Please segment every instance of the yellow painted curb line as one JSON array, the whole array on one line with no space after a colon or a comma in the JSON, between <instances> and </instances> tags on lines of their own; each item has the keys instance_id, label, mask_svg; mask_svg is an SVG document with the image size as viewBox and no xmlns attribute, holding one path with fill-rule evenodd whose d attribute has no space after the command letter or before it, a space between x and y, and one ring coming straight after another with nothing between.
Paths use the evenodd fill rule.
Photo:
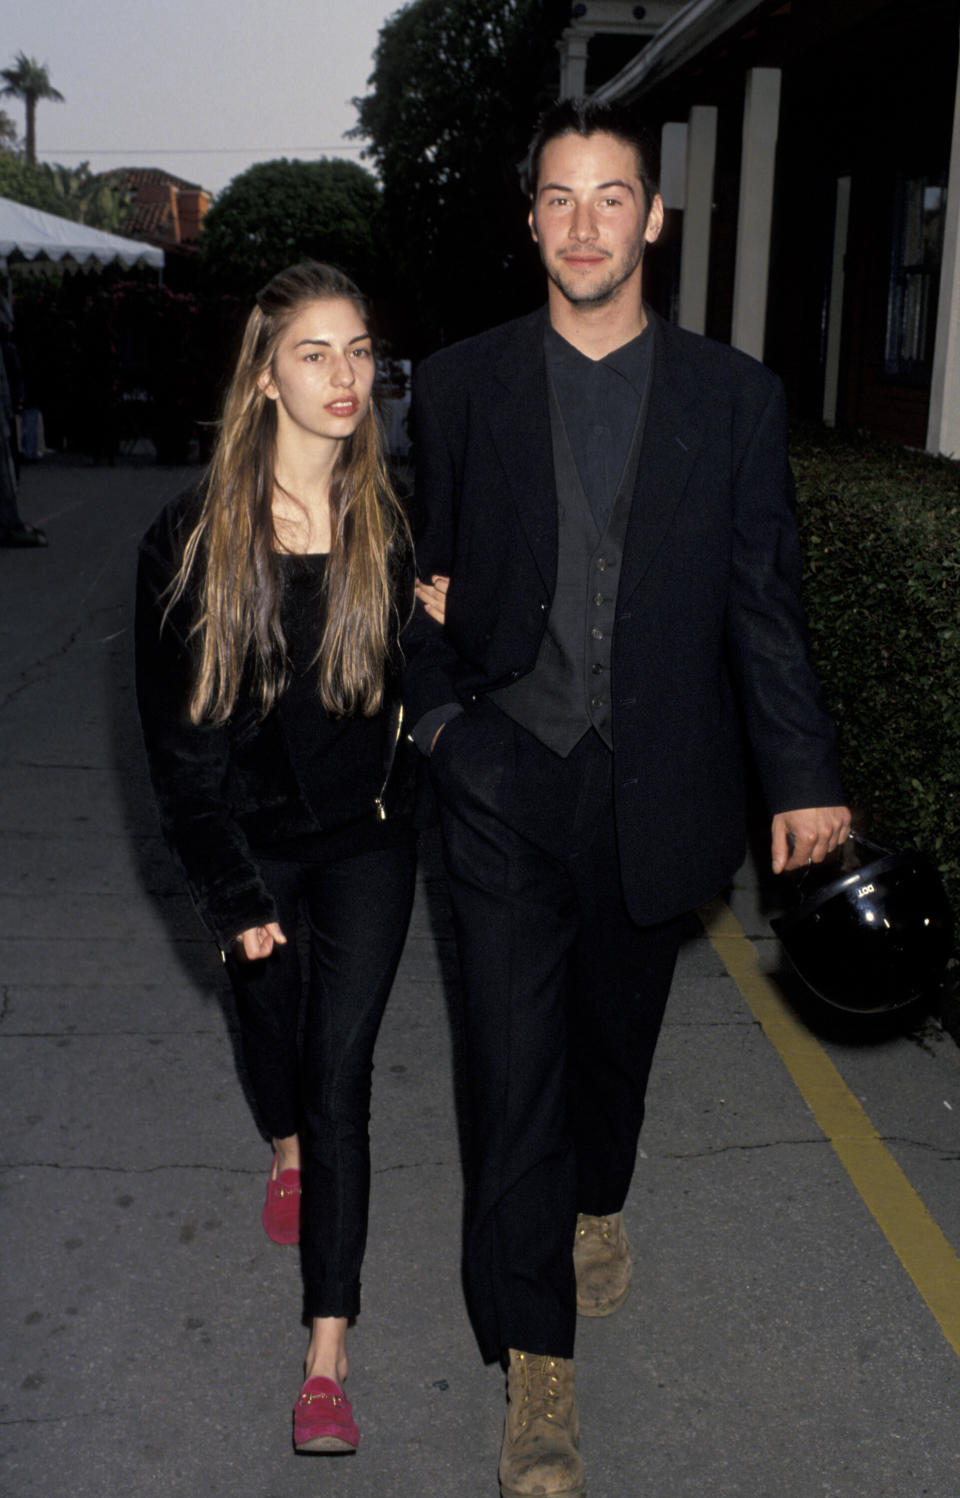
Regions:
<instances>
[{"instance_id":1,"label":"yellow painted curb line","mask_svg":"<svg viewBox=\"0 0 960 1498\"><path fill-rule=\"evenodd\" d=\"M953 1350L960 1356L960 1259L879 1136L865 1112L820 1044L790 1009L775 983L761 969L757 952L728 906L719 898L701 907L699 913L710 942L786 1067L858 1191L933 1314Z\"/></svg>"}]
</instances>

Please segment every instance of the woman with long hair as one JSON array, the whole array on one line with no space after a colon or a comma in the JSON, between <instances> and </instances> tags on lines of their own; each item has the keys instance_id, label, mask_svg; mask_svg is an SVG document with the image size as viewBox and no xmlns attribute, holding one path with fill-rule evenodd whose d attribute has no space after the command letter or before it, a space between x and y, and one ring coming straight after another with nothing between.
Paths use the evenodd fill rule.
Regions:
<instances>
[{"instance_id":1,"label":"woman with long hair","mask_svg":"<svg viewBox=\"0 0 960 1498\"><path fill-rule=\"evenodd\" d=\"M413 898L415 847L397 681L398 632L412 605L414 580L409 528L389 482L372 394L375 366L367 305L351 281L331 267L308 261L278 274L257 296L228 393L216 448L204 484L163 511L140 544L136 630L138 699L150 769L165 836L183 867L196 907L224 953L236 1000L244 1062L258 1121L274 1147L262 1224L277 1244L300 1243L305 1320L310 1329L303 1386L294 1413L294 1444L299 1451L352 1451L360 1437L344 1392L347 1322L357 1315L369 1196L368 1118L374 1043L403 944ZM304 997L297 934L302 921L308 980Z\"/></svg>"}]
</instances>

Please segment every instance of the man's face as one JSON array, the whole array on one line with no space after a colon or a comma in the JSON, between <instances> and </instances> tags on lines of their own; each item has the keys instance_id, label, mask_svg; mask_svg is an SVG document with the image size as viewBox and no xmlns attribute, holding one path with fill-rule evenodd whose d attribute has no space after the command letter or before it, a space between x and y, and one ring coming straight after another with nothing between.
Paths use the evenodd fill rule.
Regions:
<instances>
[{"instance_id":1,"label":"man's face","mask_svg":"<svg viewBox=\"0 0 960 1498\"><path fill-rule=\"evenodd\" d=\"M663 205L658 194L648 208L637 170L636 153L631 145L603 132L584 137L572 133L550 140L541 156L537 189L528 221L549 279L570 303L581 306L606 304L628 291L639 296L644 248L658 237L663 223Z\"/></svg>"}]
</instances>

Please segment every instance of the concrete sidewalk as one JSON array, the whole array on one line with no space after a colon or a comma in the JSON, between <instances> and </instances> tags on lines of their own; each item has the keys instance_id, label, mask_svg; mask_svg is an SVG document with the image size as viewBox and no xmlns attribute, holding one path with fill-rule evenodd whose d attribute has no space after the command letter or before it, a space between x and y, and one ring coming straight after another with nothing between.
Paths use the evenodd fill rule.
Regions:
<instances>
[{"instance_id":1,"label":"concrete sidewalk","mask_svg":"<svg viewBox=\"0 0 960 1498\"><path fill-rule=\"evenodd\" d=\"M269 1151L257 1135L236 1076L225 977L158 836L139 743L132 686L130 621L135 542L158 507L195 475L157 468L97 469L57 465L24 472L23 517L49 529L49 551L0 553L0 903L0 1183L3 1189L0 1492L7 1498L396 1498L494 1498L503 1401L501 1373L480 1364L462 1305L458 1274L461 1193L450 1014L455 962L435 841L425 839L415 919L379 1043L374 1083L372 1212L362 1315L352 1335L349 1390L363 1434L359 1454L346 1460L295 1457L289 1428L304 1348L296 1251L270 1245L259 1222ZM581 1324L577 1364L589 1498L960 1498L960 1363L709 943L699 933L685 946L653 1077L643 1147L628 1212L637 1270L633 1295L613 1319ZM913 1033L827 1033L822 1043L951 1243L960 1244L960 1051L932 1020ZM747 872L729 898L769 966L776 952Z\"/></svg>"}]
</instances>

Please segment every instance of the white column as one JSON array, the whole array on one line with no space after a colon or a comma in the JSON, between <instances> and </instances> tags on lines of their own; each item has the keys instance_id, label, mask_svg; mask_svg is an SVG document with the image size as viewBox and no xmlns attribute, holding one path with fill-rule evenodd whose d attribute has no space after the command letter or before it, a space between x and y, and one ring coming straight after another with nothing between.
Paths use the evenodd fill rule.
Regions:
<instances>
[{"instance_id":1,"label":"white column","mask_svg":"<svg viewBox=\"0 0 960 1498\"><path fill-rule=\"evenodd\" d=\"M699 333L705 332L718 111L715 106L693 106L690 112L687 137L685 205L682 233L678 320L680 327Z\"/></svg>"},{"instance_id":2,"label":"white column","mask_svg":"<svg viewBox=\"0 0 960 1498\"><path fill-rule=\"evenodd\" d=\"M684 210L686 191L687 124L680 122L665 122L661 128L660 191L665 209Z\"/></svg>"},{"instance_id":3,"label":"white column","mask_svg":"<svg viewBox=\"0 0 960 1498\"><path fill-rule=\"evenodd\" d=\"M569 28L562 33L562 38L558 45L560 52L560 100L584 95L586 86L586 74L589 39L589 34Z\"/></svg>"},{"instance_id":4,"label":"white column","mask_svg":"<svg viewBox=\"0 0 960 1498\"><path fill-rule=\"evenodd\" d=\"M773 199L781 78L780 69L755 68L748 71L745 95L736 259L731 344L760 359L764 357Z\"/></svg>"},{"instance_id":5,"label":"white column","mask_svg":"<svg viewBox=\"0 0 960 1498\"><path fill-rule=\"evenodd\" d=\"M826 348L824 389L822 413L824 423L831 427L835 426L838 397L843 310L845 291L845 273L844 268L848 235L851 176L842 176L837 179L834 232Z\"/></svg>"},{"instance_id":6,"label":"white column","mask_svg":"<svg viewBox=\"0 0 960 1498\"><path fill-rule=\"evenodd\" d=\"M944 234L927 438L928 452L960 459L960 68L958 70L950 164L947 187Z\"/></svg>"}]
</instances>

